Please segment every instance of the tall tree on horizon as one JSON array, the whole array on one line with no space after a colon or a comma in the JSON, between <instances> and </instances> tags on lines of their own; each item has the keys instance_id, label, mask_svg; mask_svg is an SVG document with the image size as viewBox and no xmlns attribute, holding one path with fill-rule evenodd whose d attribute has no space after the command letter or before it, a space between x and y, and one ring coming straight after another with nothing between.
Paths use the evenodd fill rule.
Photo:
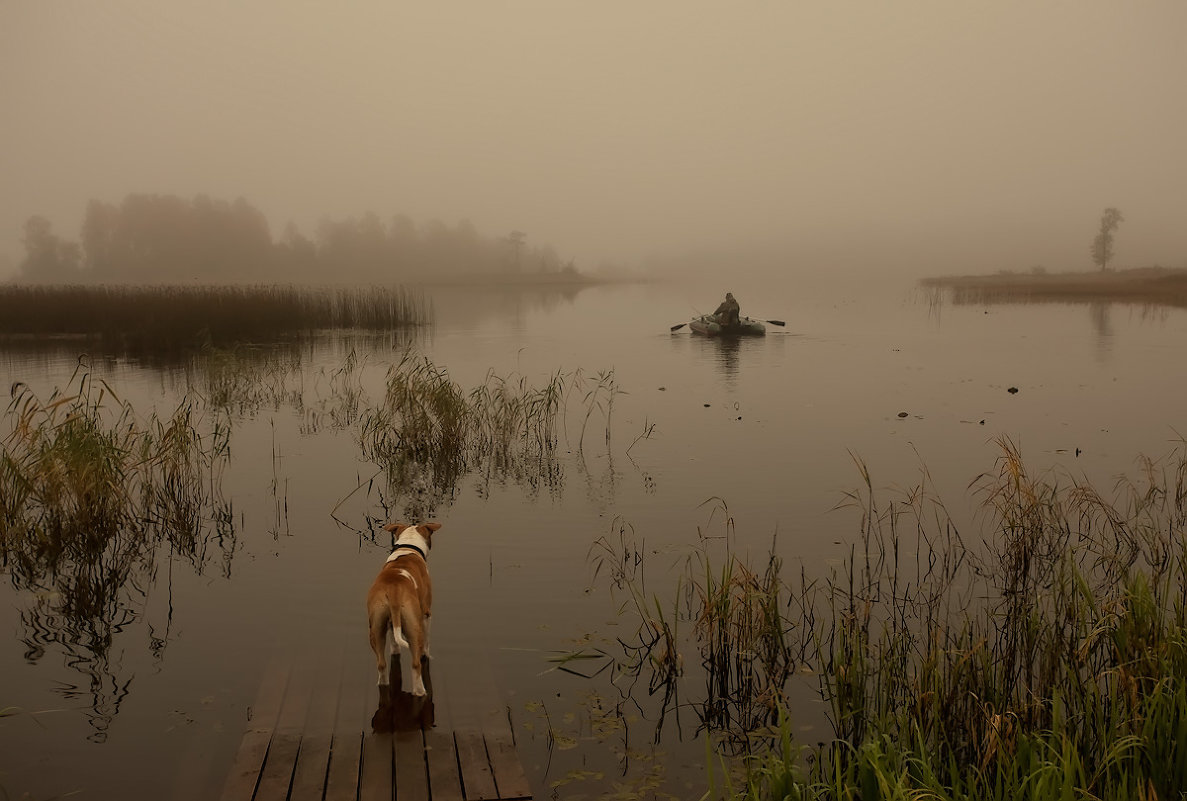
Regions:
<instances>
[{"instance_id":1,"label":"tall tree on horizon","mask_svg":"<svg viewBox=\"0 0 1187 801\"><path fill-rule=\"evenodd\" d=\"M1113 256L1113 233L1124 219L1120 211L1114 207L1109 207L1104 210L1101 218L1099 231L1092 244L1090 250L1093 260L1104 272Z\"/></svg>"}]
</instances>

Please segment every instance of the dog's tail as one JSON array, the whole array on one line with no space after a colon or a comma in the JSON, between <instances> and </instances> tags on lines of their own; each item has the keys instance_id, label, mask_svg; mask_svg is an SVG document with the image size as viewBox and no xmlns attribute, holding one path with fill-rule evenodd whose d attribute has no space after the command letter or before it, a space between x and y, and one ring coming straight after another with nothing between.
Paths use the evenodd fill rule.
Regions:
<instances>
[{"instance_id":1,"label":"dog's tail","mask_svg":"<svg viewBox=\"0 0 1187 801\"><path fill-rule=\"evenodd\" d=\"M408 650L415 660L423 655L425 646L423 620L417 618L418 611L404 604L399 609L392 609L393 631L396 642Z\"/></svg>"},{"instance_id":2,"label":"dog's tail","mask_svg":"<svg viewBox=\"0 0 1187 801\"><path fill-rule=\"evenodd\" d=\"M392 628L393 639L396 646L405 648L411 650L409 643L403 633L403 628L406 622L402 620L401 609L393 605L390 609L390 617Z\"/></svg>"}]
</instances>

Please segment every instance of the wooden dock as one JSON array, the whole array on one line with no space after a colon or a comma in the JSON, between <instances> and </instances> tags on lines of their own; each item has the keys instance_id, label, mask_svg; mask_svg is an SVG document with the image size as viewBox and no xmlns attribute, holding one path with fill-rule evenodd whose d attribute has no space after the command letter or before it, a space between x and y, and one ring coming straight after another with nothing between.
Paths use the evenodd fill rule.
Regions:
<instances>
[{"instance_id":1,"label":"wooden dock","mask_svg":"<svg viewBox=\"0 0 1187 801\"><path fill-rule=\"evenodd\" d=\"M531 799L531 791L517 753L506 709L498 701L487 672L477 680L469 671L464 679L466 697L451 698L440 679L434 687L431 667L425 673L428 696L420 699L400 690L400 664L393 659L391 689L383 692L375 685L374 662L362 655L329 665L300 661L272 666L266 674L221 797L225 801L392 801L472 801L482 799Z\"/></svg>"}]
</instances>

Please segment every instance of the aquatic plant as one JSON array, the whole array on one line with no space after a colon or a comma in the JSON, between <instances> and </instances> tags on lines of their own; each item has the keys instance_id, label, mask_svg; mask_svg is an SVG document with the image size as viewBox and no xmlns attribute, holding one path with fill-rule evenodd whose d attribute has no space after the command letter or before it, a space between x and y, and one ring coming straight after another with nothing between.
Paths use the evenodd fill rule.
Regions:
<instances>
[{"instance_id":1,"label":"aquatic plant","mask_svg":"<svg viewBox=\"0 0 1187 801\"><path fill-rule=\"evenodd\" d=\"M171 285L0 285L0 336L71 335L93 338L109 348L147 354L198 348L208 343L225 348L240 343L270 342L325 329L352 329L368 331L389 331L428 324L432 319L432 307L420 291L396 287L302 287L293 285L193 286Z\"/></svg>"},{"instance_id":2,"label":"aquatic plant","mask_svg":"<svg viewBox=\"0 0 1187 801\"><path fill-rule=\"evenodd\" d=\"M695 702L710 736L747 748L753 756L746 794L753 798L1012 798L1033 792L1112 797L1171 798L1187 784L1187 556L1187 448L1183 443L1163 461L1141 459L1139 480L1122 479L1109 499L1083 481L1053 472L1034 476L1011 440L1001 439L998 468L974 480L983 536L966 542L931 489L929 478L888 501L875 491L864 464L856 460L864 486L848 495L841 507L859 512L859 536L842 568L824 579L782 575L774 542L763 569L750 568L733 554L726 535L724 561L714 560L703 536L677 585L677 596L690 597L691 638L677 645L700 652L707 689ZM795 711L783 689L793 672L816 676L834 734L824 744L802 747L789 738L788 721ZM627 648L626 667L639 657Z\"/></svg>"},{"instance_id":3,"label":"aquatic plant","mask_svg":"<svg viewBox=\"0 0 1187 801\"><path fill-rule=\"evenodd\" d=\"M229 429L220 417L201 421L195 404L183 399L167 418L154 413L143 419L81 364L66 388L41 399L26 384L15 383L0 435L0 562L17 588L29 590L30 605L20 611L28 659L38 659L52 642L71 655L71 664L89 674L97 698L92 706L95 737L101 739L127 688L107 680L109 654L119 632L138 617L155 576L157 551L165 546L170 556L186 560L201 573L218 549L226 569L235 544L230 504L222 497L221 480L227 457Z\"/></svg>"},{"instance_id":4,"label":"aquatic plant","mask_svg":"<svg viewBox=\"0 0 1187 801\"><path fill-rule=\"evenodd\" d=\"M558 422L567 412L570 391L583 388L581 376L554 372L543 385L535 386L522 377L501 377L490 371L483 382L467 392L449 377L447 370L408 350L388 371L383 401L360 415L359 439L364 457L377 464L385 475L390 496L380 499L385 508L403 504L403 514L422 517L454 494L463 476L477 475L485 486L509 480L533 492L558 489L563 481ZM596 404L603 398L597 386L583 394L587 403ZM612 374L599 374L599 384L612 380ZM586 411L583 430L593 409Z\"/></svg>"}]
</instances>

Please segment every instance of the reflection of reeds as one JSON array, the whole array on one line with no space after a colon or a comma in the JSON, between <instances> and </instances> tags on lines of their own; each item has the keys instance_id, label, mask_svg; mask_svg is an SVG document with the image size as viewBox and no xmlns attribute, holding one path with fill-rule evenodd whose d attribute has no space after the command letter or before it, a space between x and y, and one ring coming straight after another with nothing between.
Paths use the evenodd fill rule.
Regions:
<instances>
[{"instance_id":1,"label":"reflection of reeds","mask_svg":"<svg viewBox=\"0 0 1187 801\"><path fill-rule=\"evenodd\" d=\"M862 798L917 797L973 798L1056 797L1175 797L1187 783L1187 526L1187 445L1165 462L1143 461L1141 480L1120 482L1113 500L1071 478L1030 474L1014 444L1003 438L998 468L974 482L982 501L983 541L967 546L925 482L888 503L873 490L863 466L864 488L849 497L861 517L861 538L841 572L820 583L780 575L773 547L765 569L752 570L727 551L724 563L713 567L703 547L677 592L693 587L694 646L701 654L708 683L703 705L705 722L751 743L764 736L766 723L781 724L785 740L793 714L781 691L793 665L818 676L834 730L834 740L801 760L793 743L773 740L774 750L753 774L752 798L843 798L859 788ZM741 713L770 708L769 717Z\"/></svg>"},{"instance_id":2,"label":"reflection of reeds","mask_svg":"<svg viewBox=\"0 0 1187 801\"><path fill-rule=\"evenodd\" d=\"M97 338L110 345L147 353L194 347L208 343L223 346L244 342L270 341L323 329L391 330L428 323L432 311L422 294L397 287L321 288L275 285L243 286L35 285L0 285L0 335L77 335Z\"/></svg>"},{"instance_id":3,"label":"reflection of reeds","mask_svg":"<svg viewBox=\"0 0 1187 801\"><path fill-rule=\"evenodd\" d=\"M511 481L532 491L558 489L564 477L558 455L558 419L566 410L567 387L580 386L580 377L554 372L542 386L531 385L525 378L512 379L488 373L484 382L468 392L451 380L446 370L408 352L389 370L383 403L361 416L360 438L364 456L384 469L389 487L402 498L403 513L414 517L432 513L434 507L455 492L459 481L468 474L479 474L485 483ZM584 394L588 403L598 403L603 396L596 387ZM599 383L613 378L599 375Z\"/></svg>"},{"instance_id":4,"label":"reflection of reeds","mask_svg":"<svg viewBox=\"0 0 1187 801\"><path fill-rule=\"evenodd\" d=\"M52 641L71 654L71 662L89 674L95 695L95 721L100 738L125 691L108 673L108 654L119 631L137 619L155 574L157 548L162 545L202 571L213 539L226 556L233 548L233 528L220 491L227 450L227 427L216 419L203 434L192 403L183 400L168 419L153 414L143 421L104 384L80 369L67 388L43 400L20 382L13 387L0 444L0 556L16 587L32 591L32 606L22 612L29 658L37 659Z\"/></svg>"}]
</instances>

